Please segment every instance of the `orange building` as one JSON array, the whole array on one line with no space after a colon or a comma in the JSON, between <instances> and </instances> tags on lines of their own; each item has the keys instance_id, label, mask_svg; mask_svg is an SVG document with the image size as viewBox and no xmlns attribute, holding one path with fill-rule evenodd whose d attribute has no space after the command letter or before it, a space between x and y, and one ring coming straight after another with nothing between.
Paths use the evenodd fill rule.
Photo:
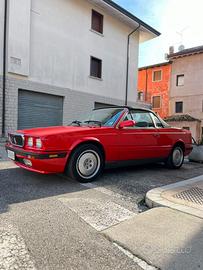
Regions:
<instances>
[{"instance_id":1,"label":"orange building","mask_svg":"<svg viewBox=\"0 0 203 270\"><path fill-rule=\"evenodd\" d=\"M140 68L139 67L138 78L138 101L148 103L152 105L152 109L163 118L169 116L169 100L170 96L169 92L170 86L171 66L171 62L164 62L166 63L154 64L156 65L147 66Z\"/></svg>"}]
</instances>

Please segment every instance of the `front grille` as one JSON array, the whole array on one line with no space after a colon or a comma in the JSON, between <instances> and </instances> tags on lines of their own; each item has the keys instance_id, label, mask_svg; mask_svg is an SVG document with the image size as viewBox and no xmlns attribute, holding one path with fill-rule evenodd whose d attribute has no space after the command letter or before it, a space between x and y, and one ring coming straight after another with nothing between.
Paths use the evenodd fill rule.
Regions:
<instances>
[{"instance_id":1,"label":"front grille","mask_svg":"<svg viewBox=\"0 0 203 270\"><path fill-rule=\"evenodd\" d=\"M19 163L24 164L23 158L20 158L16 156L15 159L15 161Z\"/></svg>"},{"instance_id":2,"label":"front grille","mask_svg":"<svg viewBox=\"0 0 203 270\"><path fill-rule=\"evenodd\" d=\"M20 134L9 134L9 139L11 143L12 144L16 146L23 147L24 145L24 136Z\"/></svg>"}]
</instances>

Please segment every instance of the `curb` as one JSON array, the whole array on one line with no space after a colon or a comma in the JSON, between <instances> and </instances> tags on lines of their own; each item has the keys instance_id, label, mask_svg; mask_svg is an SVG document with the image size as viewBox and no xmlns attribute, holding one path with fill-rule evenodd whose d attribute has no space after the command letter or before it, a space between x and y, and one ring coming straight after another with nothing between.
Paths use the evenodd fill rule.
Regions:
<instances>
[{"instance_id":1,"label":"curb","mask_svg":"<svg viewBox=\"0 0 203 270\"><path fill-rule=\"evenodd\" d=\"M160 207L167 207L198 217L203 219L203 211L199 210L198 209L183 205L172 202L162 197L161 194L166 191L169 190L180 187L184 187L192 185L198 182L203 181L203 175L183 181L165 186L153 189L148 192L147 192L145 200L146 203L149 208Z\"/></svg>"}]
</instances>

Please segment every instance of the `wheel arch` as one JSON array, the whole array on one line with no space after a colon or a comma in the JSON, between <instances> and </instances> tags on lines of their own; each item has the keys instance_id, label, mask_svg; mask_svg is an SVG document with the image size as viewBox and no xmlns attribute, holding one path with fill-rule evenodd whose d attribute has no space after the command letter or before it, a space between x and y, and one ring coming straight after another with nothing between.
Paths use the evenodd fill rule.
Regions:
<instances>
[{"instance_id":1,"label":"wheel arch","mask_svg":"<svg viewBox=\"0 0 203 270\"><path fill-rule=\"evenodd\" d=\"M173 149L178 146L180 146L183 150L185 153L185 143L181 140L179 141L178 141L173 145Z\"/></svg>"},{"instance_id":2,"label":"wheel arch","mask_svg":"<svg viewBox=\"0 0 203 270\"><path fill-rule=\"evenodd\" d=\"M100 141L98 139L94 138L86 138L88 139L78 141L72 145L70 149L70 153L68 157L66 163L66 167L68 163L68 162L76 149L81 146L83 145L90 144L94 145L94 146L98 147L98 148L101 152L103 156L104 160L105 163L105 158L106 156L104 147Z\"/></svg>"}]
</instances>

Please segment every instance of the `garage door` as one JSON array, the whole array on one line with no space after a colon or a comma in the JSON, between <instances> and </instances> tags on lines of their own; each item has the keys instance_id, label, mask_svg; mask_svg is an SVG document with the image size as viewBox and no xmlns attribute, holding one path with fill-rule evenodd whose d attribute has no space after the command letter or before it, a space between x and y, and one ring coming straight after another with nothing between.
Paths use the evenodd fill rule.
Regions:
<instances>
[{"instance_id":1,"label":"garage door","mask_svg":"<svg viewBox=\"0 0 203 270\"><path fill-rule=\"evenodd\" d=\"M24 129L36 127L40 127L55 126L62 125L63 119L63 97L35 92L23 90L19 90L18 101L18 129Z\"/></svg>"},{"instance_id":2,"label":"garage door","mask_svg":"<svg viewBox=\"0 0 203 270\"><path fill-rule=\"evenodd\" d=\"M113 106L117 106L116 105L110 104L105 103L95 102L94 107L96 109L109 107Z\"/></svg>"}]
</instances>

